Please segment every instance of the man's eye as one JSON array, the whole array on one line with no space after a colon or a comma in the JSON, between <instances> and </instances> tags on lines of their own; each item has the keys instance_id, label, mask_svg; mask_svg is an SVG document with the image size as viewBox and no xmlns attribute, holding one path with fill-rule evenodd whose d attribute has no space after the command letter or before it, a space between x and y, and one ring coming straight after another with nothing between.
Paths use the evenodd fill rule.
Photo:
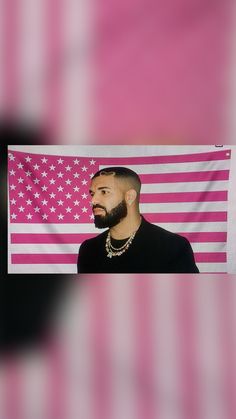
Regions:
<instances>
[{"instance_id":1,"label":"man's eye","mask_svg":"<svg viewBox=\"0 0 236 419\"><path fill-rule=\"evenodd\" d=\"M104 195L107 194L108 191L104 190L103 190L100 192Z\"/></svg>"}]
</instances>

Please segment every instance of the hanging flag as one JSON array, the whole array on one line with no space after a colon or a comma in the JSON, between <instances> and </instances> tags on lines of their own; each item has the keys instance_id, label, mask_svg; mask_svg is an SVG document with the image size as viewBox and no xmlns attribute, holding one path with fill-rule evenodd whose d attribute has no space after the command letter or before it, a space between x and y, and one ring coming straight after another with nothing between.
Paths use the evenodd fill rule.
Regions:
<instances>
[{"instance_id":1,"label":"hanging flag","mask_svg":"<svg viewBox=\"0 0 236 419\"><path fill-rule=\"evenodd\" d=\"M141 212L147 220L162 227L185 236L191 242L200 272L227 272L226 264L227 260L227 208L230 150L213 151L200 153L158 156L130 157L78 157L47 154L47 147L42 147L42 153L38 154L9 150L9 217L10 223L9 268L10 272L29 272L76 273L76 266L78 251L81 243L101 232L94 227L89 191L90 180L97 170L110 166L127 166L139 174L142 184L140 203Z\"/></svg>"}]
</instances>

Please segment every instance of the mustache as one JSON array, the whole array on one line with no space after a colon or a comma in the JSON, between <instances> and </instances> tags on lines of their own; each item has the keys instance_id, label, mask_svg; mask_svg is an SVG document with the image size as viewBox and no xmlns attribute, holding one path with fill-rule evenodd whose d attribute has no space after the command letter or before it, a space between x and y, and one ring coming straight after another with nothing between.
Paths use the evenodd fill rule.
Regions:
<instances>
[{"instance_id":1,"label":"mustache","mask_svg":"<svg viewBox=\"0 0 236 419\"><path fill-rule=\"evenodd\" d=\"M93 210L97 208L98 208L102 209L106 211L106 208L97 204L93 206L92 207Z\"/></svg>"}]
</instances>

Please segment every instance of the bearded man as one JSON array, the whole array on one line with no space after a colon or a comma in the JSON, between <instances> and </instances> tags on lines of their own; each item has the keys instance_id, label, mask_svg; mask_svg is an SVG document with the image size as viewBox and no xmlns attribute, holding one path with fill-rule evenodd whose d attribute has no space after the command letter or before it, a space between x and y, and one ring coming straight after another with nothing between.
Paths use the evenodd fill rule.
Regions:
<instances>
[{"instance_id":1,"label":"bearded man","mask_svg":"<svg viewBox=\"0 0 236 419\"><path fill-rule=\"evenodd\" d=\"M91 180L90 193L95 225L98 228L109 228L96 237L83 242L80 247L78 259L78 273L198 273L199 271L195 263L192 248L187 239L148 222L140 213L139 206L141 183L139 176L133 171L124 167L110 167L97 172Z\"/></svg>"}]
</instances>

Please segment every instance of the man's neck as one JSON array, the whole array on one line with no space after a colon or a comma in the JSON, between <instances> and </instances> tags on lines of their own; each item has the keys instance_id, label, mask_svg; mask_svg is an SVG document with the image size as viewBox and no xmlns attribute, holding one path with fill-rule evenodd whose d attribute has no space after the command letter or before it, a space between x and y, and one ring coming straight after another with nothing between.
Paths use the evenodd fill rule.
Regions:
<instances>
[{"instance_id":1,"label":"man's neck","mask_svg":"<svg viewBox=\"0 0 236 419\"><path fill-rule=\"evenodd\" d=\"M130 215L128 214L124 219L120 221L120 223L110 229L110 231L111 237L117 240L121 240L130 237L139 227L141 223L141 218L142 220L140 213Z\"/></svg>"}]
</instances>

